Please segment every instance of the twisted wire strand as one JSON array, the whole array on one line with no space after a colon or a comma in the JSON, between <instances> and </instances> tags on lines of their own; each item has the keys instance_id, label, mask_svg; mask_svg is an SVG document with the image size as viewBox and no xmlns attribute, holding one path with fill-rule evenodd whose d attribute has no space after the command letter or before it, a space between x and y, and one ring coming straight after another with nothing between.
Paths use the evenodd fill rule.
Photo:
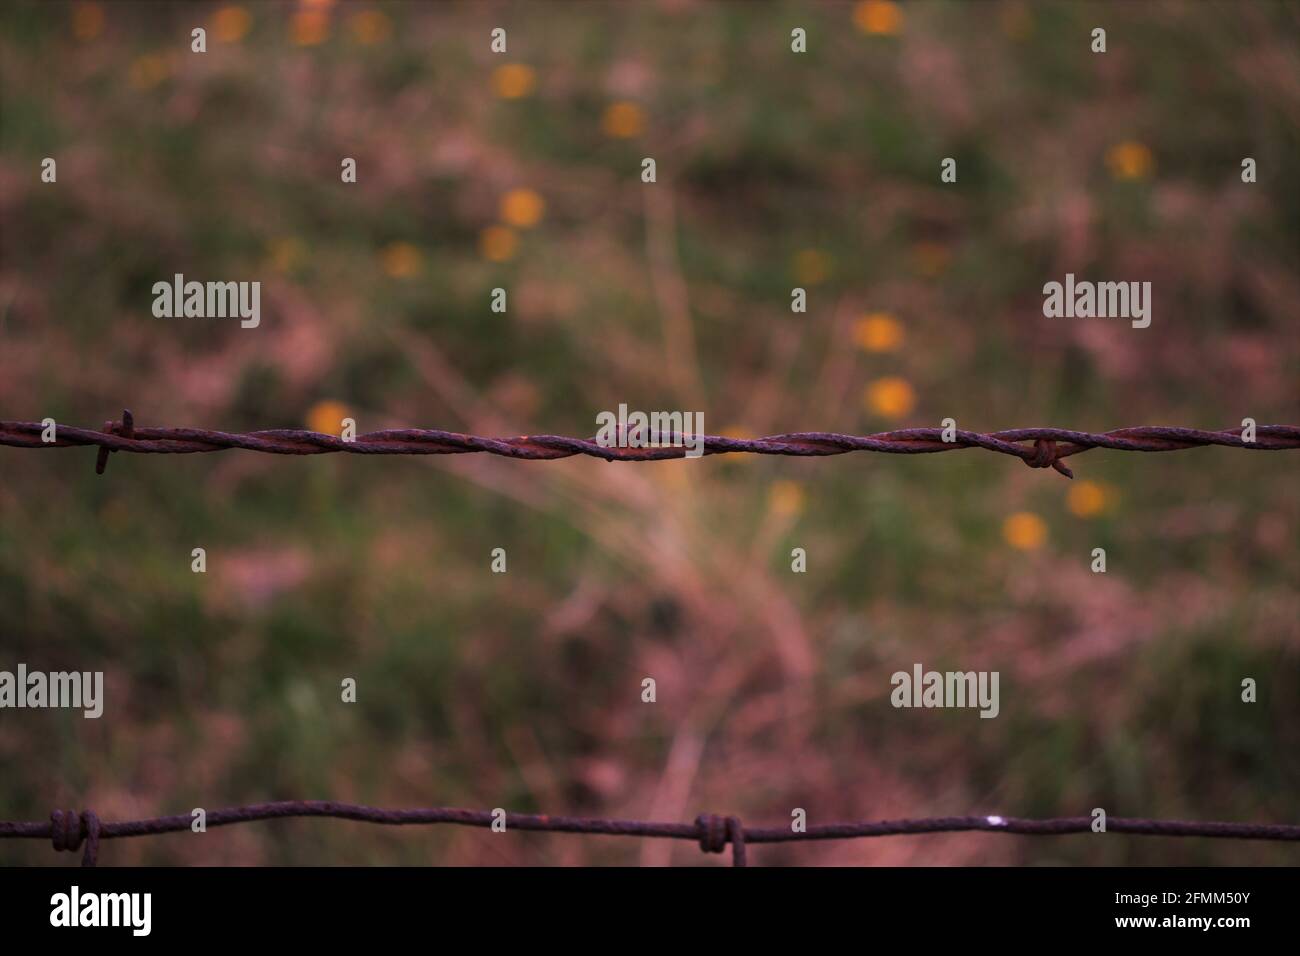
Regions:
<instances>
[{"instance_id":1,"label":"twisted wire strand","mask_svg":"<svg viewBox=\"0 0 1300 956\"><path fill-rule=\"evenodd\" d=\"M746 866L746 844L796 842L975 831L1035 836L1050 836L1091 832L1093 817L1034 819L994 816L966 816L813 824L798 832L789 827L744 827L738 817L702 813L692 824L512 813L452 808L386 809L328 801L280 801L205 811L206 826L215 827L294 817L323 817L394 826L447 824L491 828L496 821L504 822L506 831L514 830L687 840L696 841L704 853L721 853L731 845L733 866ZM193 816L187 814L103 823L93 811L53 811L50 821L0 821L0 838L51 839L54 850L75 852L84 845L83 866L95 866L101 840L147 836L192 829ZM1106 820L1106 832L1151 836L1286 841L1300 841L1300 825L1186 821L1111 817Z\"/></svg>"},{"instance_id":2,"label":"twisted wire strand","mask_svg":"<svg viewBox=\"0 0 1300 956\"><path fill-rule=\"evenodd\" d=\"M483 453L524 460L553 460L581 455L612 461L647 461L686 457L685 440L702 442L704 455L745 453L790 456L828 456L860 451L894 454L923 454L978 448L1019 458L1032 468L1053 468L1067 477L1074 476L1062 459L1096 448L1143 452L1162 452L1214 445L1259 451L1300 450L1300 425L1257 425L1254 442L1243 439L1240 429L1212 431L1172 426L1137 426L1096 433L1049 427L1013 429L989 433L957 430L949 442L940 428L903 429L861 436L827 432L797 432L752 439L672 434L666 442L652 447L607 446L591 439L544 435L493 438L432 429L392 429L366 433L349 440L308 430L276 429L239 433L180 427L136 428L129 409L120 422L106 422L103 430L57 425L53 442L42 442L42 423L0 420L0 445L27 448L98 446L97 472L102 473L109 453L188 454L240 449L280 455L354 454L365 455L434 455Z\"/></svg>"}]
</instances>

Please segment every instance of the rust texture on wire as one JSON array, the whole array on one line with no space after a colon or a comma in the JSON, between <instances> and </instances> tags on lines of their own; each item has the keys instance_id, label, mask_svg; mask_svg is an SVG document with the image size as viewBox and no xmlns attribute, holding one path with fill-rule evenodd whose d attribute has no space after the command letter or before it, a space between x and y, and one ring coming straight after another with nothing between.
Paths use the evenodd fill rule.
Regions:
<instances>
[{"instance_id":1,"label":"rust texture on wire","mask_svg":"<svg viewBox=\"0 0 1300 956\"><path fill-rule=\"evenodd\" d=\"M994 816L972 816L814 824L797 833L790 826L766 828L745 827L737 817L702 814L691 824L523 814L450 808L384 809L326 801L282 801L206 811L205 826L220 826L291 817L328 817L382 825L423 825L446 824L490 828L499 820L507 831L515 830L688 840L697 842L703 853L721 853L731 845L733 866L745 866L747 844L789 842L974 831L1043 836L1092 832L1093 817L1034 819ZM187 814L128 821L102 822L94 812L55 811L48 822L0 821L0 838L51 839L54 850L74 852L84 846L82 866L95 866L101 840L191 831L193 818ZM1106 822L1106 832L1151 836L1300 841L1300 825L1199 822L1110 817Z\"/></svg>"},{"instance_id":2,"label":"rust texture on wire","mask_svg":"<svg viewBox=\"0 0 1300 956\"><path fill-rule=\"evenodd\" d=\"M605 446L592 439L547 435L494 438L430 429L393 429L363 434L349 440L308 430L280 429L235 433L196 428L136 428L129 409L119 422L106 422L102 430L56 425L53 442L42 441L42 423L0 421L0 445L29 448L98 446L97 472L102 473L111 451L181 455L239 449L285 455L340 453L368 455L433 455L483 453L525 460L551 460L582 455L613 461L645 461L686 457L687 449L680 444L682 435L654 447ZM792 456L827 456L862 451L896 454L927 454L975 447L1019 458L1032 468L1052 468L1069 478L1073 475L1062 459L1096 448L1125 451L1160 452L1215 445L1261 451L1300 450L1300 426L1258 425L1253 441L1247 441L1238 430L1209 431L1182 427L1139 426L1094 433L1047 427L1017 429L986 433L956 430L947 442L940 428L903 429L863 436L823 432L800 432L750 439L715 436L687 436L693 445L699 439L706 455L741 453Z\"/></svg>"}]
</instances>

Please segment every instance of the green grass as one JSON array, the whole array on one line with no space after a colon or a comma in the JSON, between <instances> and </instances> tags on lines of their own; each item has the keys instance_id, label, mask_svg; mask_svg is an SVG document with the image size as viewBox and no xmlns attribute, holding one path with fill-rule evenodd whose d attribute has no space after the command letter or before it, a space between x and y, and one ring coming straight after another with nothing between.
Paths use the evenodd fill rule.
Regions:
<instances>
[{"instance_id":1,"label":"green grass","mask_svg":"<svg viewBox=\"0 0 1300 956\"><path fill-rule=\"evenodd\" d=\"M8 4L0 28L0 418L96 426L130 406L140 426L303 427L318 401L343 402L364 431L401 425L508 434L593 434L595 413L614 407L703 410L707 432L873 431L956 419L963 429L1300 421L1293 253L1300 220L1293 4L910 3L900 36L862 35L847 4L537 5L373 4L394 26L380 45L359 44L348 25L359 4L333 8L325 44L295 46L288 7L248 3L251 32L200 57L180 41L217 6L106 3L103 32L78 41L69 3ZM1296 707L1300 505L1293 456L1211 448L1157 456L1094 451L1070 460L1080 480L1102 484L1109 507L1091 518L1072 513L1065 479L985 452L799 460L722 458L655 464L251 455L117 456L97 478L91 450L0 451L0 667L104 669L110 699L100 722L55 712L0 715L0 819L45 819L53 806L89 806L108 819L290 797L690 819L706 808L772 824L804 805L819 819L942 814L1113 815L1288 822L1300 820ZM120 863L624 863L697 859L688 851L610 841L489 842L473 833L372 834L319 822L283 822L191 840L114 841L105 858ZM761 863L1294 863L1283 847L1225 841L971 838L764 848ZM1042 319L1041 287L1066 273L1155 283L1153 325ZM890 708L889 675L920 660L927 668L1000 671L1001 717ZM262 281L262 327L152 317L150 287L174 275ZM485 261L478 242L507 190L523 187L547 202L507 262ZM854 345L853 321L872 311L893 314L905 332L900 350L870 354ZM888 375L912 385L915 408L893 420L863 405L867 383ZM1107 150L1130 139L1151 148L1154 169L1132 182L1112 178ZM537 88L518 101L494 96L491 71L504 60L532 66ZM632 140L607 137L600 117L618 99L640 105L646 129ZM1008 546L1002 522L1022 510L1044 520L1046 542L1028 553ZM694 341L701 409L676 387L691 358L667 348L682 313ZM382 250L399 241L419 250L416 276L385 275ZM0 863L58 863L46 846L3 842ZM794 260L813 249L831 263L823 281L799 279ZM132 66L151 53L166 56L166 76L144 85ZM802 503L784 515L770 497L776 481L796 482ZM486 50L497 20L509 23L509 56ZM810 53L788 53L792 26L808 29ZM1088 31L1108 28L1110 52L1088 53ZM38 181L43 156L59 158L58 185ZM358 183L338 181L342 156L358 158ZM1244 155L1259 159L1259 183L1239 182ZM657 158L659 182L639 183L641 157ZM1241 678L1259 680L1259 703L1240 703ZM808 313L789 312L793 286L807 286ZM790 573L791 548L808 549L808 573ZM927 272L917 246L926 242L946 259ZM1107 575L1087 571L1094 547L1107 549ZM639 702L643 677L657 678L658 703ZM945 156L958 159L958 183L938 181ZM508 313L488 310L496 286L509 289ZM507 549L508 573L489 573L495 547ZM357 703L340 702L343 678L358 680ZM209 571L190 572L191 549L202 546ZM276 263L285 239L301 254Z\"/></svg>"}]
</instances>

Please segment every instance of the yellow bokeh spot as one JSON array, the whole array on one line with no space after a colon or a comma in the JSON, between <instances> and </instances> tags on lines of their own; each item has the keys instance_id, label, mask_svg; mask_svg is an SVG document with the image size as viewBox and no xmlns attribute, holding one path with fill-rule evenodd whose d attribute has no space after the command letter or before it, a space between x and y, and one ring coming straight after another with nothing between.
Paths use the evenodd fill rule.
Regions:
<instances>
[{"instance_id":1,"label":"yellow bokeh spot","mask_svg":"<svg viewBox=\"0 0 1300 956\"><path fill-rule=\"evenodd\" d=\"M271 268L278 273L285 274L295 270L306 260L306 247L301 240L291 237L283 237L271 241L268 245L268 258Z\"/></svg>"},{"instance_id":2,"label":"yellow bokeh spot","mask_svg":"<svg viewBox=\"0 0 1300 956\"><path fill-rule=\"evenodd\" d=\"M866 407L875 414L888 419L899 419L910 413L915 404L915 393L910 383L901 377L886 377L872 382L867 386L864 396Z\"/></svg>"},{"instance_id":3,"label":"yellow bokeh spot","mask_svg":"<svg viewBox=\"0 0 1300 956\"><path fill-rule=\"evenodd\" d=\"M72 28L75 38L82 41L93 40L102 33L105 21L104 10L98 3L78 3L73 6L72 17Z\"/></svg>"},{"instance_id":4,"label":"yellow bokeh spot","mask_svg":"<svg viewBox=\"0 0 1300 956\"><path fill-rule=\"evenodd\" d=\"M354 14L349 21L349 28L354 38L363 45L373 45L385 41L392 33L392 23L388 16L377 10L366 10Z\"/></svg>"},{"instance_id":5,"label":"yellow bokeh spot","mask_svg":"<svg viewBox=\"0 0 1300 956\"><path fill-rule=\"evenodd\" d=\"M532 68L523 64L507 64L496 68L492 74L492 86L497 96L506 99L516 99L530 95L536 87L536 74Z\"/></svg>"},{"instance_id":6,"label":"yellow bokeh spot","mask_svg":"<svg viewBox=\"0 0 1300 956\"><path fill-rule=\"evenodd\" d=\"M1018 512L1007 517L1004 521L1002 531L1005 541L1013 548L1023 551L1032 551L1041 548L1047 537L1047 527L1043 520L1035 514L1024 512Z\"/></svg>"},{"instance_id":7,"label":"yellow bokeh spot","mask_svg":"<svg viewBox=\"0 0 1300 956\"><path fill-rule=\"evenodd\" d=\"M636 103L621 101L610 104L606 109L602 117L602 128L606 135L615 138L631 138L640 135L643 130L645 120L643 111Z\"/></svg>"},{"instance_id":8,"label":"yellow bokeh spot","mask_svg":"<svg viewBox=\"0 0 1300 956\"><path fill-rule=\"evenodd\" d=\"M1145 145L1136 141L1125 141L1112 146L1107 152L1106 163L1114 177L1121 180L1143 179L1149 176L1154 168L1154 159L1151 150Z\"/></svg>"},{"instance_id":9,"label":"yellow bokeh spot","mask_svg":"<svg viewBox=\"0 0 1300 956\"><path fill-rule=\"evenodd\" d=\"M225 6L218 9L213 16L212 27L214 36L219 42L228 43L234 43L243 39L249 32L252 22L251 16L247 10L239 6Z\"/></svg>"},{"instance_id":10,"label":"yellow bokeh spot","mask_svg":"<svg viewBox=\"0 0 1300 956\"><path fill-rule=\"evenodd\" d=\"M394 242L385 247L381 252L381 258L383 269L388 276L395 278L411 278L420 272L422 264L422 257L420 251L412 244L405 242Z\"/></svg>"},{"instance_id":11,"label":"yellow bokeh spot","mask_svg":"<svg viewBox=\"0 0 1300 956\"><path fill-rule=\"evenodd\" d=\"M480 250L485 259L494 262L504 262L509 260L514 256L518 242L517 232L507 227L496 225L484 229L480 234Z\"/></svg>"},{"instance_id":12,"label":"yellow bokeh spot","mask_svg":"<svg viewBox=\"0 0 1300 956\"><path fill-rule=\"evenodd\" d=\"M783 517L793 517L798 515L803 511L805 499L803 487L800 483L789 480L780 480L773 483L769 493L768 502L769 510L775 515Z\"/></svg>"},{"instance_id":13,"label":"yellow bokeh spot","mask_svg":"<svg viewBox=\"0 0 1300 956\"><path fill-rule=\"evenodd\" d=\"M903 325L891 314L878 312L869 314L859 319L854 325L853 336L855 343L865 351L875 353L892 352L900 348L904 339Z\"/></svg>"},{"instance_id":14,"label":"yellow bokeh spot","mask_svg":"<svg viewBox=\"0 0 1300 956\"><path fill-rule=\"evenodd\" d=\"M807 249L799 252L795 255L793 263L793 271L797 281L802 285L817 285L826 280L831 274L832 264L830 256L822 251L814 249Z\"/></svg>"},{"instance_id":15,"label":"yellow bokeh spot","mask_svg":"<svg viewBox=\"0 0 1300 956\"><path fill-rule=\"evenodd\" d=\"M903 23L903 13L899 4L890 0L864 0L855 6L853 14L854 23L860 31L870 35L894 35L902 31Z\"/></svg>"},{"instance_id":16,"label":"yellow bokeh spot","mask_svg":"<svg viewBox=\"0 0 1300 956\"><path fill-rule=\"evenodd\" d=\"M1084 480L1071 483L1067 496L1067 505L1070 511L1077 517L1086 518L1094 517L1102 513L1108 506L1108 496L1104 487L1094 482Z\"/></svg>"},{"instance_id":17,"label":"yellow bokeh spot","mask_svg":"<svg viewBox=\"0 0 1300 956\"><path fill-rule=\"evenodd\" d=\"M166 79L171 71L167 58L159 54L144 54L132 61L129 70L129 82L135 88L141 90L151 89Z\"/></svg>"},{"instance_id":18,"label":"yellow bokeh spot","mask_svg":"<svg viewBox=\"0 0 1300 956\"><path fill-rule=\"evenodd\" d=\"M293 43L300 46L312 46L321 44L328 38L330 27L329 14L322 9L310 9L297 12L293 15L291 22L291 38Z\"/></svg>"},{"instance_id":19,"label":"yellow bokeh spot","mask_svg":"<svg viewBox=\"0 0 1300 956\"><path fill-rule=\"evenodd\" d=\"M327 435L340 436L342 429L343 418L350 417L349 409L340 402L329 400L319 402L312 406L308 413L306 423L309 430Z\"/></svg>"},{"instance_id":20,"label":"yellow bokeh spot","mask_svg":"<svg viewBox=\"0 0 1300 956\"><path fill-rule=\"evenodd\" d=\"M520 228L529 228L541 221L545 211L545 201L536 191L526 188L519 188L507 192L500 200L500 216L509 225Z\"/></svg>"}]
</instances>

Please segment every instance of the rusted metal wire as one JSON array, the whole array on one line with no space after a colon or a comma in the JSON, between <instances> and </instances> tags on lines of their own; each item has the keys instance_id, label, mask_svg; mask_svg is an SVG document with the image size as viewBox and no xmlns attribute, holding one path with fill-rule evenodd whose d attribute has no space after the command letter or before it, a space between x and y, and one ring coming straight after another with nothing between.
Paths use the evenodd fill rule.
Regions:
<instances>
[{"instance_id":1,"label":"rusted metal wire","mask_svg":"<svg viewBox=\"0 0 1300 956\"><path fill-rule=\"evenodd\" d=\"M307 430L280 429L235 433L196 428L136 428L129 409L119 422L106 422L102 431L58 424L52 442L42 441L42 423L0 421L0 445L28 448L98 446L97 472L102 474L110 452L187 454L239 449L282 455L341 453L368 455L432 455L484 453L525 460L551 460L582 455L613 461L645 461L686 457L681 435L674 435L655 447L610 447L591 439L546 435L494 438L430 429L393 429L362 434L350 440ZM904 429L863 436L823 432L802 432L747 439L718 436L687 436L693 445L699 439L706 455L744 453L791 456L830 456L862 451L896 454L922 454L977 448L1017 457L1033 468L1052 468L1069 478L1074 476L1062 459L1096 448L1124 451L1160 452L1215 445L1259 451L1300 450L1300 426L1257 425L1254 442L1243 439L1240 429L1215 431L1165 426L1140 426L1093 433L1051 427L1014 429L989 433L956 430L945 442L943 428Z\"/></svg>"},{"instance_id":2,"label":"rusted metal wire","mask_svg":"<svg viewBox=\"0 0 1300 956\"><path fill-rule=\"evenodd\" d=\"M386 809L326 801L282 801L206 811L205 824L213 827L292 817L327 817L383 825L424 825L447 824L489 828L503 823L506 831L516 830L689 840L697 842L704 853L721 853L731 845L733 866L746 866L746 844L793 842L972 831L1045 836L1092 832L1093 817L1034 819L994 816L970 816L813 824L798 832L790 826L765 828L743 827L738 817L702 814L691 824L511 813L450 808ZM188 814L128 821L102 822L93 811L55 811L48 822L0 821L0 838L51 839L55 851L75 851L84 845L82 866L95 866L101 840L144 836L191 830L194 817ZM1106 832L1153 836L1286 841L1300 841L1300 825L1199 822L1110 817L1106 821Z\"/></svg>"},{"instance_id":3,"label":"rusted metal wire","mask_svg":"<svg viewBox=\"0 0 1300 956\"><path fill-rule=\"evenodd\" d=\"M721 853L730 844L734 865L745 866L747 844L974 831L1046 836L1091 832L1092 817L1031 819L991 816L950 817L809 825L806 829L743 827L737 817L704 814L691 824L514 814L447 808L390 810L324 801L282 801L208 811L205 825L218 826L289 817L329 817L385 825L456 825L490 827L500 819L507 829L694 840L704 852ZM481 452L526 460L548 460L584 455L611 461L644 461L685 457L685 447L609 447L590 440L551 435L491 438L430 429L404 429L373 432L348 440L311 431L286 429L238 433L189 428L136 428L129 409L120 423L106 422L102 431L57 425L54 442L42 441L43 423L0 421L0 445L29 448L98 446L97 473L102 473L111 451L170 454L215 452L234 448L284 455L312 455L325 453L431 455ZM745 453L796 456L830 456L861 450L897 454L920 454L976 447L1017 457L1033 468L1051 467L1068 477L1074 476L1061 459L1095 448L1151 452L1215 445L1256 450L1300 449L1300 427L1259 425L1254 441L1246 441L1237 430L1209 431L1179 427L1141 426L1098 434L1053 428L1027 428L986 434L959 430L946 442L942 428L908 429L863 436L818 432L793 433L754 439L702 436L704 454ZM94 812L55 811L48 822L0 821L0 838L49 838L56 851L83 848L83 866L96 865L100 840L190 830L190 814L103 824ZM1300 841L1300 826L1109 818L1106 831L1138 835Z\"/></svg>"}]
</instances>

